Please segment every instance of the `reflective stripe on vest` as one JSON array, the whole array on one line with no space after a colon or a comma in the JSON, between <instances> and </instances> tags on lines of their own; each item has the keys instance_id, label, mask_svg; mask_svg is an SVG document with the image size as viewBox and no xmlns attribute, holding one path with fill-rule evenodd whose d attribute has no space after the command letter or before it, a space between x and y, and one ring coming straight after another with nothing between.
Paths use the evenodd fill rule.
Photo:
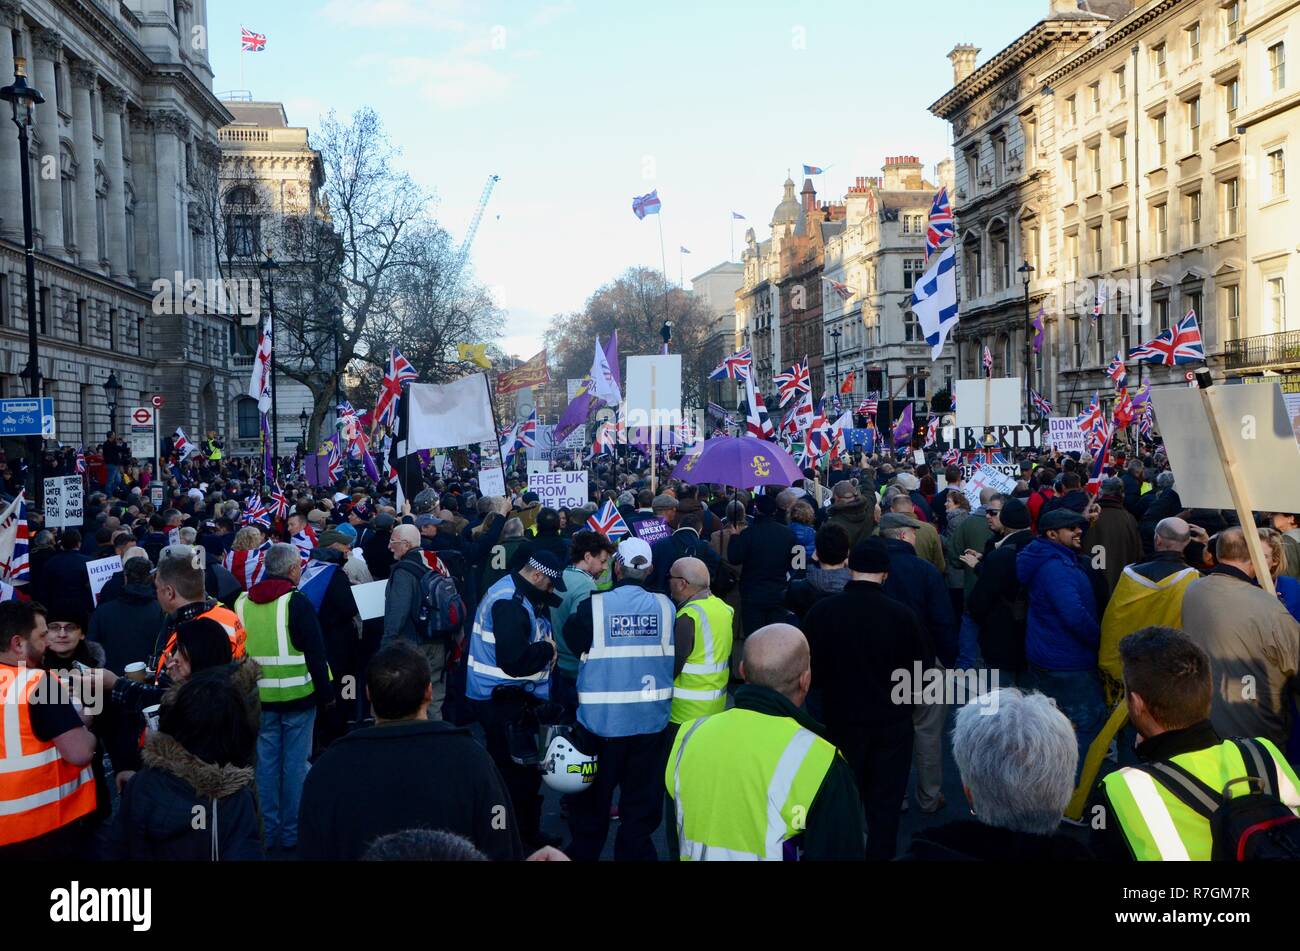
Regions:
<instances>
[{"instance_id":1,"label":"reflective stripe on vest","mask_svg":"<svg viewBox=\"0 0 1300 951\"><path fill-rule=\"evenodd\" d=\"M94 811L97 799L91 766L78 767L63 760L54 744L36 737L31 727L30 710L32 702L51 702L59 697L60 686L42 669L0 664L0 846L30 840L60 828ZM52 697L37 696L47 690L54 692Z\"/></svg>"},{"instance_id":2,"label":"reflective stripe on vest","mask_svg":"<svg viewBox=\"0 0 1300 951\"><path fill-rule=\"evenodd\" d=\"M249 655L262 669L257 683L261 702L286 702L310 696L314 691L313 681L304 656L291 642L288 624L288 606L294 592L290 592L267 604L255 604L244 594L236 601L236 613L245 628Z\"/></svg>"},{"instance_id":3,"label":"reflective stripe on vest","mask_svg":"<svg viewBox=\"0 0 1300 951\"><path fill-rule=\"evenodd\" d=\"M491 586L478 607L471 633L467 661L468 672L466 694L471 700L488 700L497 686L511 684L523 686L540 699L548 699L550 667L526 677L511 677L496 665L495 649L496 641L493 630L492 609L496 603L514 598L516 591L514 577L509 574ZM530 644L551 639L550 619L536 614L530 601L525 597L518 600L530 619Z\"/></svg>"},{"instance_id":4,"label":"reflective stripe on vest","mask_svg":"<svg viewBox=\"0 0 1300 951\"><path fill-rule=\"evenodd\" d=\"M690 617L694 620L695 638L690 656L675 681L670 721L678 724L700 717L722 712L726 705L726 694L730 676L729 660L732 648L733 610L720 599L711 597L687 602L677 613L677 618Z\"/></svg>"},{"instance_id":5,"label":"reflective stripe on vest","mask_svg":"<svg viewBox=\"0 0 1300 951\"><path fill-rule=\"evenodd\" d=\"M1212 855L1212 832L1209 821L1181 801L1159 781L1143 770L1127 767L1111 773L1103 780L1112 809L1135 859L1142 861L1209 861ZM1190 772L1212 789L1220 792L1229 781L1247 775L1245 764L1236 745L1230 739L1216 746L1172 757L1170 761ZM1259 740L1274 759L1279 786L1273 793L1288 807L1300 814L1300 780L1271 741Z\"/></svg>"},{"instance_id":6,"label":"reflective stripe on vest","mask_svg":"<svg viewBox=\"0 0 1300 951\"><path fill-rule=\"evenodd\" d=\"M674 608L666 595L651 593L636 585L626 585L607 593L592 594L591 601L593 638L591 647L580 659L577 683L579 722L598 737L620 737L657 733L668 724L673 694Z\"/></svg>"},{"instance_id":7,"label":"reflective stripe on vest","mask_svg":"<svg viewBox=\"0 0 1300 951\"><path fill-rule=\"evenodd\" d=\"M242 659L246 652L246 635L241 619L232 611L219 604L197 616L193 620L210 619L220 624L226 633L231 645L232 659L237 660ZM161 678L164 672L168 661L175 650L178 636L174 630L169 637L159 658L158 664L155 672L156 678Z\"/></svg>"},{"instance_id":8,"label":"reflective stripe on vest","mask_svg":"<svg viewBox=\"0 0 1300 951\"><path fill-rule=\"evenodd\" d=\"M785 842L803 831L811 805L836 755L834 746L791 719L767 715L748 710L734 709L683 725L664 779L673 792L682 860L779 861L786 858ZM736 797L756 788L767 790L762 802Z\"/></svg>"}]
</instances>

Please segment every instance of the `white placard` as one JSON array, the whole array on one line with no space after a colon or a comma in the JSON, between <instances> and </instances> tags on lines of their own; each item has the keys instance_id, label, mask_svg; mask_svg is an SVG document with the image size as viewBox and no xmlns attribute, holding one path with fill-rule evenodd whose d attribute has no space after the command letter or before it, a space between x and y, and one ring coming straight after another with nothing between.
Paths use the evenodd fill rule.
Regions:
<instances>
[{"instance_id":1,"label":"white placard","mask_svg":"<svg viewBox=\"0 0 1300 951\"><path fill-rule=\"evenodd\" d=\"M918 465L922 465L926 463L926 458L924 450L914 450L914 462Z\"/></svg>"},{"instance_id":2,"label":"white placard","mask_svg":"<svg viewBox=\"0 0 1300 951\"><path fill-rule=\"evenodd\" d=\"M634 356L627 359L626 401L628 427L645 425L674 426L681 422L682 358L680 353L656 356Z\"/></svg>"},{"instance_id":3,"label":"white placard","mask_svg":"<svg viewBox=\"0 0 1300 951\"><path fill-rule=\"evenodd\" d=\"M553 509L570 508L586 505L588 501L588 473L584 470L579 472L562 471L529 475L528 490L537 494L543 506Z\"/></svg>"},{"instance_id":4,"label":"white placard","mask_svg":"<svg viewBox=\"0 0 1300 951\"><path fill-rule=\"evenodd\" d=\"M1053 448L1061 452L1086 452L1086 434L1079 428L1077 419L1073 417L1049 417L1049 433L1050 443Z\"/></svg>"},{"instance_id":5,"label":"white placard","mask_svg":"<svg viewBox=\"0 0 1300 951\"><path fill-rule=\"evenodd\" d=\"M98 606L101 592L111 577L124 569L121 557L115 555L105 558L88 562L86 566L93 598L96 606Z\"/></svg>"},{"instance_id":6,"label":"white placard","mask_svg":"<svg viewBox=\"0 0 1300 951\"><path fill-rule=\"evenodd\" d=\"M363 621L381 617L385 614L385 595L387 580L382 580L350 587L358 610L359 615Z\"/></svg>"},{"instance_id":7,"label":"white placard","mask_svg":"<svg viewBox=\"0 0 1300 951\"><path fill-rule=\"evenodd\" d=\"M543 459L541 460L529 460L527 463L527 474L531 479L532 475L549 473L551 470L551 465L549 461Z\"/></svg>"},{"instance_id":8,"label":"white placard","mask_svg":"<svg viewBox=\"0 0 1300 951\"><path fill-rule=\"evenodd\" d=\"M44 478L45 528L56 528L80 527L84 522L83 505L83 485L81 475Z\"/></svg>"},{"instance_id":9,"label":"white placard","mask_svg":"<svg viewBox=\"0 0 1300 951\"><path fill-rule=\"evenodd\" d=\"M480 470L478 478L480 493L481 497L499 497L505 495L506 490L503 470L499 466L494 465Z\"/></svg>"},{"instance_id":10,"label":"white placard","mask_svg":"<svg viewBox=\"0 0 1300 951\"><path fill-rule=\"evenodd\" d=\"M960 427L1011 426L1021 425L1023 384L1019 378L959 380L955 383L958 403L956 423Z\"/></svg>"},{"instance_id":11,"label":"white placard","mask_svg":"<svg viewBox=\"0 0 1300 951\"><path fill-rule=\"evenodd\" d=\"M1005 495L1010 495L1015 489L1017 481L989 464L983 464L972 476L965 486L965 493L971 504L972 512L980 507L980 493L985 488L993 488L998 492Z\"/></svg>"},{"instance_id":12,"label":"white placard","mask_svg":"<svg viewBox=\"0 0 1300 951\"><path fill-rule=\"evenodd\" d=\"M412 453L419 450L448 448L495 440L497 436L488 396L487 377L480 372L449 384L410 384L408 391L411 400L409 430L406 451Z\"/></svg>"}]
</instances>

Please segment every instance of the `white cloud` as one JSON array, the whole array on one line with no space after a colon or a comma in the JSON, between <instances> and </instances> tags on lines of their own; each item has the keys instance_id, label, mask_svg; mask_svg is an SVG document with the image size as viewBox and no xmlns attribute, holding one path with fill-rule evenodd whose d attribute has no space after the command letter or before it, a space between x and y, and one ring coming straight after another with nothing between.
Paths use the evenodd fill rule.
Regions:
<instances>
[{"instance_id":1,"label":"white cloud","mask_svg":"<svg viewBox=\"0 0 1300 951\"><path fill-rule=\"evenodd\" d=\"M481 104L498 98L507 92L511 84L510 76L485 63L466 60L439 60L412 56L380 61L388 68L392 82L408 87L422 97L440 108L453 109Z\"/></svg>"},{"instance_id":2,"label":"white cloud","mask_svg":"<svg viewBox=\"0 0 1300 951\"><path fill-rule=\"evenodd\" d=\"M352 27L409 29L419 27L463 33L467 27L463 14L465 7L464 0L328 0L321 13L332 22Z\"/></svg>"}]
</instances>

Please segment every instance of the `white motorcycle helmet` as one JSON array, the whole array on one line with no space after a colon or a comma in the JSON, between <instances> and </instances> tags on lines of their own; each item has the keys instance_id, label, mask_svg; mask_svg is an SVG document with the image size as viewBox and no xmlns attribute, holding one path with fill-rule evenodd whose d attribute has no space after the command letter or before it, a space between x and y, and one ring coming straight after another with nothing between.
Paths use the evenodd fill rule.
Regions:
<instances>
[{"instance_id":1,"label":"white motorcycle helmet","mask_svg":"<svg viewBox=\"0 0 1300 951\"><path fill-rule=\"evenodd\" d=\"M598 764L596 755L583 753L573 743L572 731L565 727L552 727L547 731L551 734L540 767L544 784L563 794L577 793L589 789L594 782Z\"/></svg>"}]
</instances>

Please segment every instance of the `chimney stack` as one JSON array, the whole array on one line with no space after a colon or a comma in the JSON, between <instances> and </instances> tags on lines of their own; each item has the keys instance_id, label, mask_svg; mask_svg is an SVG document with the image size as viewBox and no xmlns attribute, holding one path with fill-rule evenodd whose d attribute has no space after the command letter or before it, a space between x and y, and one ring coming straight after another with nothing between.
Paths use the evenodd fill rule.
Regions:
<instances>
[{"instance_id":1,"label":"chimney stack","mask_svg":"<svg viewBox=\"0 0 1300 951\"><path fill-rule=\"evenodd\" d=\"M959 44L947 55L953 65L954 85L958 85L974 72L977 59L980 52L979 48L969 44Z\"/></svg>"}]
</instances>

